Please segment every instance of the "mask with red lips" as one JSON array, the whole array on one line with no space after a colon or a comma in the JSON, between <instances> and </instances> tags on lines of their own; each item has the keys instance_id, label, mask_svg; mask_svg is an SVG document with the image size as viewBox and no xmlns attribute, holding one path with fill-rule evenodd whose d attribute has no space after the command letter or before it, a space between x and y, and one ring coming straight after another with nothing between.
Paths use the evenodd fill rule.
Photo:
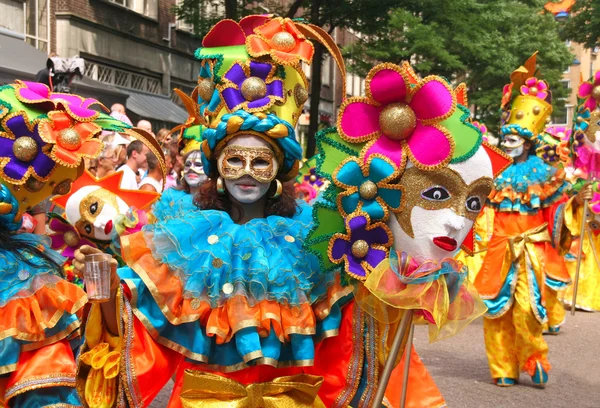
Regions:
<instances>
[{"instance_id":1,"label":"mask with red lips","mask_svg":"<svg viewBox=\"0 0 600 408\"><path fill-rule=\"evenodd\" d=\"M394 236L394 249L401 251L420 261L431 260L437 261L454 255L469 233L493 186L493 173L491 161L483 149L479 149L472 157L465 161L432 171L420 170L409 163L399 182L405 186L403 198L407 204L404 210L390 217L388 224Z\"/></svg>"}]
</instances>

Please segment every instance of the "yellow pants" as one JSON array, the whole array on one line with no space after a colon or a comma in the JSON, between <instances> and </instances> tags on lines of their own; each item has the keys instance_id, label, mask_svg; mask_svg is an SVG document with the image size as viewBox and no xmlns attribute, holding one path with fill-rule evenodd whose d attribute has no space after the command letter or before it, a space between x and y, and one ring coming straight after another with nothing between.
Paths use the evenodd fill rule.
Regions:
<instances>
[{"instance_id":1,"label":"yellow pants","mask_svg":"<svg viewBox=\"0 0 600 408\"><path fill-rule=\"evenodd\" d=\"M546 292L545 305L547 310L548 322L548 326L554 328L560 327L564 323L565 319L566 313L563 303L559 300L558 293L552 289L547 286L545 286Z\"/></svg>"},{"instance_id":2,"label":"yellow pants","mask_svg":"<svg viewBox=\"0 0 600 408\"><path fill-rule=\"evenodd\" d=\"M507 378L518 379L520 371L527 371L530 376L534 374L537 360L541 363L545 370L549 372L550 366L547 359L548 347L542 336L543 327L536 318L531 308L530 297L526 271L519 269L514 296L514 302L511 308L503 315L495 319L484 318L484 340L492 378Z\"/></svg>"}]
</instances>

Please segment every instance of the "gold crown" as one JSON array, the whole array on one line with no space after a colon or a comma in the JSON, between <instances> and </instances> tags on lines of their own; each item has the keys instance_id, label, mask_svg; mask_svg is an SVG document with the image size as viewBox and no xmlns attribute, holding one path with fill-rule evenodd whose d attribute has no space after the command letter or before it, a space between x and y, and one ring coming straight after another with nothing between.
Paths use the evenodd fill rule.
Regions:
<instances>
[{"instance_id":1,"label":"gold crown","mask_svg":"<svg viewBox=\"0 0 600 408\"><path fill-rule=\"evenodd\" d=\"M552 106L547 102L535 96L527 95L519 95L514 100L512 104L508 120L503 127L503 134L509 133L515 129L519 130L518 134L522 136L530 138L536 136L544 130L546 123L552 112Z\"/></svg>"}]
</instances>

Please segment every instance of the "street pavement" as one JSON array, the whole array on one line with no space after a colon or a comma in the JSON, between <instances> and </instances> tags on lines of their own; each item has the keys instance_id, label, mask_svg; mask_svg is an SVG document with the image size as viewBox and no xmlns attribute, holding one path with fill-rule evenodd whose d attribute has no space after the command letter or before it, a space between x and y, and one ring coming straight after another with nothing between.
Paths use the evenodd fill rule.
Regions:
<instances>
[{"instance_id":1,"label":"street pavement","mask_svg":"<svg viewBox=\"0 0 600 408\"><path fill-rule=\"evenodd\" d=\"M419 354L436 382L447 402L449 408L600 408L600 313L577 312L574 317L567 315L567 320L558 336L544 336L550 347L549 359L553 367L546 389L536 388L526 374L521 374L520 383L512 387L503 388L495 386L492 382L489 374L483 339L482 319L477 320L454 337L431 344L428 343L426 327L416 327L414 343ZM149 407L153 408L165 408L172 386L170 382Z\"/></svg>"}]
</instances>

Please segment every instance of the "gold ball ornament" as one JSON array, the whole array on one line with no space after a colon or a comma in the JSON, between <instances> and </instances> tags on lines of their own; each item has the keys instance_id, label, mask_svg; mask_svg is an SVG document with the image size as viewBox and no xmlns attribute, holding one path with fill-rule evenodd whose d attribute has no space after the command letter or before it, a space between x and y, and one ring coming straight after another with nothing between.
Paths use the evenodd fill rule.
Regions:
<instances>
[{"instance_id":1,"label":"gold ball ornament","mask_svg":"<svg viewBox=\"0 0 600 408\"><path fill-rule=\"evenodd\" d=\"M524 112L522 111L518 111L515 116L517 120L518 119L519 120L524 118Z\"/></svg>"},{"instance_id":2,"label":"gold ball ornament","mask_svg":"<svg viewBox=\"0 0 600 408\"><path fill-rule=\"evenodd\" d=\"M317 179L317 178L315 175L311 175L309 179L310 179L311 182L315 182Z\"/></svg>"},{"instance_id":3,"label":"gold ball ornament","mask_svg":"<svg viewBox=\"0 0 600 408\"><path fill-rule=\"evenodd\" d=\"M359 192L360 196L364 199L371 200L376 197L378 189L375 183L369 180L365 182L359 187Z\"/></svg>"},{"instance_id":4,"label":"gold ball ornament","mask_svg":"<svg viewBox=\"0 0 600 408\"><path fill-rule=\"evenodd\" d=\"M214 92L214 87L215 89L214 83L208 78L203 79L199 80L198 85L198 94L203 101L210 101Z\"/></svg>"},{"instance_id":5,"label":"gold ball ornament","mask_svg":"<svg viewBox=\"0 0 600 408\"><path fill-rule=\"evenodd\" d=\"M533 114L535 115L539 115L541 112L541 108L538 106L534 106L532 110Z\"/></svg>"},{"instance_id":6,"label":"gold ball ornament","mask_svg":"<svg viewBox=\"0 0 600 408\"><path fill-rule=\"evenodd\" d=\"M70 247L75 247L79 245L80 241L80 239L78 235L73 231L66 231L63 237L64 238L64 242Z\"/></svg>"},{"instance_id":7,"label":"gold ball ornament","mask_svg":"<svg viewBox=\"0 0 600 408\"><path fill-rule=\"evenodd\" d=\"M13 153L17 159L24 162L28 162L33 160L37 156L38 150L37 144L33 138L26 136L22 136L17 139L13 145Z\"/></svg>"},{"instance_id":8,"label":"gold ball ornament","mask_svg":"<svg viewBox=\"0 0 600 408\"><path fill-rule=\"evenodd\" d=\"M299 107L303 106L308 99L308 92L306 88L300 84L297 84L294 90L294 96L296 104Z\"/></svg>"},{"instance_id":9,"label":"gold ball ornament","mask_svg":"<svg viewBox=\"0 0 600 408\"><path fill-rule=\"evenodd\" d=\"M367 254L369 249L369 246L367 242L363 240L357 240L352 244L351 251L353 256L360 259L364 258Z\"/></svg>"},{"instance_id":10,"label":"gold ball ornament","mask_svg":"<svg viewBox=\"0 0 600 408\"><path fill-rule=\"evenodd\" d=\"M70 151L74 151L80 148L83 142L81 137L79 133L76 129L72 128L68 128L63 130L59 132L57 139L58 144L62 147Z\"/></svg>"},{"instance_id":11,"label":"gold ball ornament","mask_svg":"<svg viewBox=\"0 0 600 408\"><path fill-rule=\"evenodd\" d=\"M288 52L294 49L296 45L296 41L293 35L287 32L284 31L276 33L271 40L271 45L277 50L281 51Z\"/></svg>"},{"instance_id":12,"label":"gold ball ornament","mask_svg":"<svg viewBox=\"0 0 600 408\"><path fill-rule=\"evenodd\" d=\"M531 95L536 96L539 91L537 87L531 87L529 90Z\"/></svg>"},{"instance_id":13,"label":"gold ball ornament","mask_svg":"<svg viewBox=\"0 0 600 408\"><path fill-rule=\"evenodd\" d=\"M600 100L600 86L595 86L592 91L591 96L596 100Z\"/></svg>"},{"instance_id":14,"label":"gold ball ornament","mask_svg":"<svg viewBox=\"0 0 600 408\"><path fill-rule=\"evenodd\" d=\"M409 106L403 103L393 103L384 108L379 117L379 122L382 132L388 137L395 140L402 140L408 138L412 133L416 127L417 122L415 113Z\"/></svg>"},{"instance_id":15,"label":"gold ball ornament","mask_svg":"<svg viewBox=\"0 0 600 408\"><path fill-rule=\"evenodd\" d=\"M555 154L554 150L549 150L547 153L547 154L549 157L553 157Z\"/></svg>"},{"instance_id":16,"label":"gold ball ornament","mask_svg":"<svg viewBox=\"0 0 600 408\"><path fill-rule=\"evenodd\" d=\"M249 77L242 83L241 88L241 92L244 98L248 101L254 101L262 98L266 96L267 92L267 88L265 82L261 79L257 77Z\"/></svg>"}]
</instances>

